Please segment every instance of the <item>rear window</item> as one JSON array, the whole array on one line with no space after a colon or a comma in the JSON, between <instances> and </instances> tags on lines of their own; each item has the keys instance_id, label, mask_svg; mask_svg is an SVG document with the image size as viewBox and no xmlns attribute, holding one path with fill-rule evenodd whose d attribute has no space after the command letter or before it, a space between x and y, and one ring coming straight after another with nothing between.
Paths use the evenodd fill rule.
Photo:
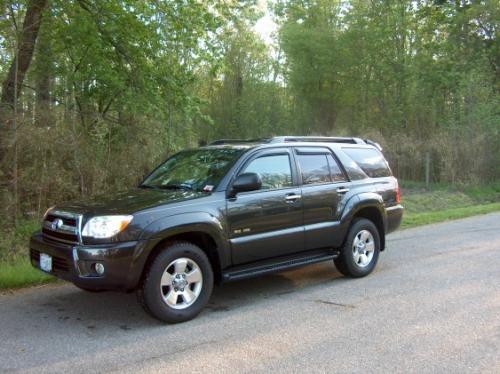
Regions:
<instances>
[{"instance_id":1,"label":"rear window","mask_svg":"<svg viewBox=\"0 0 500 374\"><path fill-rule=\"evenodd\" d=\"M355 161L364 172L367 175L372 178L387 177L392 175L388 165L385 159L381 153L377 150L372 148L355 148L342 148L343 152L347 154L351 159Z\"/></svg>"}]
</instances>

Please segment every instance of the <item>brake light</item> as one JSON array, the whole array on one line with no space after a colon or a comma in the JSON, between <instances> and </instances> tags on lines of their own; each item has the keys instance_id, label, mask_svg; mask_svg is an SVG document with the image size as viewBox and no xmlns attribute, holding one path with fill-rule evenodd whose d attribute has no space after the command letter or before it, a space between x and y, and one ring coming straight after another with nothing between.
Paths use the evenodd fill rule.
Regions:
<instances>
[{"instance_id":1,"label":"brake light","mask_svg":"<svg viewBox=\"0 0 500 374\"><path fill-rule=\"evenodd\" d=\"M399 203L400 203L401 196L401 192L400 187L398 182L396 180L396 202Z\"/></svg>"}]
</instances>

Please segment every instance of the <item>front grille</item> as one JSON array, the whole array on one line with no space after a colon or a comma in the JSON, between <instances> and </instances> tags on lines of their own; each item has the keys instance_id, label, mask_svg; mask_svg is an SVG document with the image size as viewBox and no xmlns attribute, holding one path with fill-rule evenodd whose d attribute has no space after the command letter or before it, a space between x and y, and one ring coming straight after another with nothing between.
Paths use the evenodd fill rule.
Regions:
<instances>
[{"instance_id":1,"label":"front grille","mask_svg":"<svg viewBox=\"0 0 500 374\"><path fill-rule=\"evenodd\" d=\"M61 218L64 224L70 226L76 227L77 225L77 217L70 217L63 215L58 215L49 213L46 217L46 220L51 222L58 218Z\"/></svg>"},{"instance_id":2,"label":"front grille","mask_svg":"<svg viewBox=\"0 0 500 374\"><path fill-rule=\"evenodd\" d=\"M44 237L50 240L73 244L80 242L80 231L81 215L74 213L52 210L47 215L42 225L42 232Z\"/></svg>"},{"instance_id":3,"label":"front grille","mask_svg":"<svg viewBox=\"0 0 500 374\"><path fill-rule=\"evenodd\" d=\"M58 272L68 272L69 270L69 264L67 260L63 258L59 257L51 256L52 258L52 263L53 271ZM40 259L40 252L34 249L30 249L30 256L32 261L35 265L39 265Z\"/></svg>"}]
</instances>

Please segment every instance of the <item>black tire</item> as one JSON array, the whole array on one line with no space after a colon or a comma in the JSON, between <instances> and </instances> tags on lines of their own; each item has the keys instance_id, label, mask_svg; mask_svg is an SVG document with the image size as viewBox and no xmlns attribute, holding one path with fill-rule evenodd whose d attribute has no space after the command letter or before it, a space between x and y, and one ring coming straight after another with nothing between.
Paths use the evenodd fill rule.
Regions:
<instances>
[{"instance_id":1,"label":"black tire","mask_svg":"<svg viewBox=\"0 0 500 374\"><path fill-rule=\"evenodd\" d=\"M210 262L206 255L200 248L193 244L188 242L174 242L167 245L157 256L153 261L146 274L137 292L138 300L146 312L163 322L172 323L184 322L192 319L200 313L208 302L213 289L214 277ZM186 258L195 262L202 274L201 291L193 303L183 309L175 309L167 304L162 294L163 290L160 286L161 278L171 263L180 258Z\"/></svg>"},{"instance_id":2,"label":"black tire","mask_svg":"<svg viewBox=\"0 0 500 374\"><path fill-rule=\"evenodd\" d=\"M353 221L349 230L347 237L339 255L334 261L336 268L344 275L356 278L363 277L371 273L375 267L377 263L380 251L380 235L377 228L373 222L367 219L360 218ZM355 260L353 253L353 244L357 236L364 230L368 231L372 235L374 246L373 255L369 263L364 266L358 264Z\"/></svg>"}]
</instances>

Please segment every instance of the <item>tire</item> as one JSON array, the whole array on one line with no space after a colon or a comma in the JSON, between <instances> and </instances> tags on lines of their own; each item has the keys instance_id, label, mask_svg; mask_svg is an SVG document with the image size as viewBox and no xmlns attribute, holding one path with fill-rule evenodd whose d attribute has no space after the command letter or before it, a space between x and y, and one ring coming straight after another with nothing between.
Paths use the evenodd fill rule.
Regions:
<instances>
[{"instance_id":1,"label":"tire","mask_svg":"<svg viewBox=\"0 0 500 374\"><path fill-rule=\"evenodd\" d=\"M367 219L361 218L353 221L349 230L347 237L338 257L334 261L335 265L340 272L344 275L355 278L363 277L371 273L375 267L377 263L380 251L380 235L377 228L373 222ZM364 253L364 257L359 253ZM358 244L362 241L364 244Z\"/></svg>"},{"instance_id":2,"label":"tire","mask_svg":"<svg viewBox=\"0 0 500 374\"><path fill-rule=\"evenodd\" d=\"M164 322L171 323L185 322L194 318L200 313L208 302L212 292L214 280L213 271L209 260L204 252L194 244L186 242L173 242L164 248L153 261L146 274L142 283L137 292L138 299L144 310L154 317Z\"/></svg>"}]
</instances>

